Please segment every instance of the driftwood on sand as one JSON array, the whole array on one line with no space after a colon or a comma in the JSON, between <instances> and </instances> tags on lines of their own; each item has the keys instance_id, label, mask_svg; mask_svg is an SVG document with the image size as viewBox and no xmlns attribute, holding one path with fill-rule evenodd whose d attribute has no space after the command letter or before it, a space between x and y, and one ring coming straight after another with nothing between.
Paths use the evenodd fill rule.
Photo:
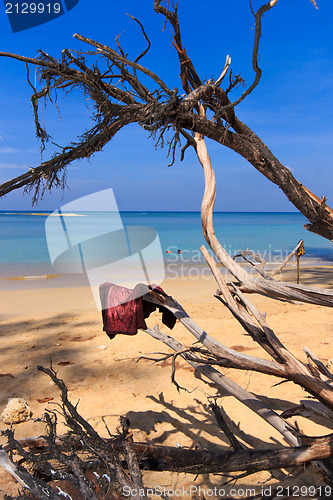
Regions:
<instances>
[{"instance_id":1,"label":"driftwood on sand","mask_svg":"<svg viewBox=\"0 0 333 500\"><path fill-rule=\"evenodd\" d=\"M143 486L141 471L169 471L194 475L242 472L249 474L264 470L273 470L298 466L311 461L321 461L331 456L333 441L333 435L315 438L303 436L294 430L298 443L294 442L294 446L257 450L245 448L237 439L224 420L219 408L216 404L212 404L211 408L221 429L225 432L231 445L230 450L205 450L155 445L133 441L127 417L121 417L121 431L103 439L80 414L77 409L68 399L66 384L56 376L54 369L39 367L41 371L47 374L61 391L61 411L70 430L69 434L57 436L57 419L54 411L48 411L45 415L47 426L47 434L43 437L16 440L12 431L7 429L8 445L0 451L0 464L19 484L38 498L45 499L58 499L65 495L69 485L77 491L77 495L94 500L105 498L112 498L122 491L141 491L140 498L147 498L145 492L149 492L149 486ZM180 353L208 379L212 374L210 367L187 359L188 355L180 344L155 330L152 334ZM270 423L270 410L259 404L257 410L263 410ZM21 456L20 464L13 462L8 452ZM286 440L290 439L286 430L280 429ZM211 379L218 383L220 378L212 376ZM136 498L137 494L129 494L129 498ZM34 471L33 476L29 471L33 465ZM58 484L57 492L53 484ZM28 498L20 495L15 498Z\"/></svg>"},{"instance_id":2,"label":"driftwood on sand","mask_svg":"<svg viewBox=\"0 0 333 500\"><path fill-rule=\"evenodd\" d=\"M278 268L268 271L264 260L249 251L241 252L244 259L255 258L252 274L229 256L214 233L213 213L216 191L215 176L205 142L208 137L240 154L268 179L281 188L288 198L309 220L308 229L328 239L333 239L333 210L327 206L325 197L319 198L297 180L288 168L283 166L258 136L236 116L235 106L244 100L258 84L261 76L258 55L262 18L278 1L272 0L262 5L254 14L255 24L252 64L255 76L252 84L232 103L227 95L243 81L240 76L233 77L230 72L229 85L221 89L231 65L229 55L219 78L203 83L186 52L182 42L176 7L173 12L156 0L153 7L170 23L174 33L173 44L180 62L182 86L185 94L179 95L177 89L171 90L159 76L138 63L147 50L133 61L127 57L118 42L118 51L76 33L75 38L90 46L89 57L96 56L103 59L107 69L102 73L97 66L88 64L83 53L77 54L64 50L60 61L41 51L36 59L0 52L0 56L14 58L40 69L41 90L34 89L32 100L38 137L44 146L49 137L39 120L39 101L62 89L82 88L95 104L94 127L83 135L78 143L70 145L39 166L0 186L0 196L21 187L35 190L34 200L46 189L65 184L65 169L72 161L89 156L102 149L118 131L128 124L136 122L163 143L165 133L171 129L174 135L168 146L173 159L181 137L186 139L181 155L190 147L194 148L204 172L205 188L201 209L202 230L211 252L203 245L201 251L217 283L216 300L228 309L247 334L270 356L270 360L240 353L220 343L196 324L174 298L156 293L146 295L145 299L167 308L194 337L195 345L186 346L157 328L148 328L144 332L165 345L173 364L171 379L180 391L175 366L175 358L180 357L192 366L203 381L232 396L265 421L281 435L283 447L271 449L249 449L240 443L215 402L209 409L231 445L231 450L192 450L134 442L127 417L122 418L120 431L103 439L68 399L67 387L52 369L39 367L57 386L61 393L61 412L70 431L66 436L57 436L57 413L50 411L45 412L47 431L44 437L22 441L16 440L11 430L7 430L8 445L0 451L0 464L23 487L38 498L55 500L65 496L51 485L54 480L70 483L84 499L112 498L125 488L144 492L139 498L148 498L147 486L143 482L142 470L187 472L194 474L205 473L269 471L313 462L324 483L331 484L333 479L332 447L333 440L329 425L326 436L318 438L307 436L287 421L291 416L321 414L331 423L333 412L333 375L317 356L305 347L306 360L300 360L280 341L262 312L257 309L246 294L257 293L273 299L333 307L333 291L275 280L275 276L300 249L301 241ZM233 381L221 368L259 372L301 386L311 398L279 413L265 401ZM140 73L150 84L149 88L139 80ZM150 43L140 22L145 40ZM127 498L138 498L130 493ZM18 498L27 498L23 492Z\"/></svg>"}]
</instances>

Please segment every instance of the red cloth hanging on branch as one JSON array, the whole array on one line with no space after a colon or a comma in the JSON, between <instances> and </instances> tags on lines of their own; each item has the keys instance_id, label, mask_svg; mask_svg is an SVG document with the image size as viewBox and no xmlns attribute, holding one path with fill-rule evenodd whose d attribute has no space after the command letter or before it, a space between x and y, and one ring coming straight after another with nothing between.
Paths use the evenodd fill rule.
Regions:
<instances>
[{"instance_id":1,"label":"red cloth hanging on branch","mask_svg":"<svg viewBox=\"0 0 333 500\"><path fill-rule=\"evenodd\" d=\"M102 309L103 329L112 340L116 334L135 335L139 329L146 329L147 327L145 320L150 314L158 308L162 315L162 322L171 329L175 326L176 319L172 312L163 306L156 305L143 299L144 295L148 294L151 289L161 294L166 295L164 291L156 285L148 286L144 284L138 284L134 289L130 289L107 282L99 286Z\"/></svg>"}]
</instances>

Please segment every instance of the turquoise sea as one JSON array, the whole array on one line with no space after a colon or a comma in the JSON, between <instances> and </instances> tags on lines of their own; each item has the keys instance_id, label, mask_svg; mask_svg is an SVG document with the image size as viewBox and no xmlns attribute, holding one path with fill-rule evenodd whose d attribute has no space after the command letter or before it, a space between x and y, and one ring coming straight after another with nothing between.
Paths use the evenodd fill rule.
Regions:
<instances>
[{"instance_id":1,"label":"turquoise sea","mask_svg":"<svg viewBox=\"0 0 333 500\"><path fill-rule=\"evenodd\" d=\"M295 246L300 239L304 240L306 253L301 262L328 264L333 262L333 246L326 240L305 230L303 226L307 221L300 213L265 213L217 212L214 216L214 225L216 234L224 248L232 255L247 248L264 255L267 261L278 261L284 258ZM58 274L52 267L49 256L45 233L45 221L50 213L34 211L1 211L0 216L0 276L2 283L10 277L24 277L28 280ZM200 246L205 243L201 228L200 212L120 212L123 226L146 226L156 230L160 239L167 275L173 265L201 265L202 261L199 250ZM104 213L95 213L96 225L102 228L106 221ZM74 221L82 224L84 218L78 217ZM87 239L83 233L81 239ZM107 232L107 227L101 230Z\"/></svg>"}]
</instances>

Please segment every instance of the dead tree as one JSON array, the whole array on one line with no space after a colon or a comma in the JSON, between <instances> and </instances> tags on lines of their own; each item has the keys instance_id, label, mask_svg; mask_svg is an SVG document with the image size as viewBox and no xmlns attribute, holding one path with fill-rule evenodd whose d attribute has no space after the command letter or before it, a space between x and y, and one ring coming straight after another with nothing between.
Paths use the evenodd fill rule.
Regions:
<instances>
[{"instance_id":1,"label":"dead tree","mask_svg":"<svg viewBox=\"0 0 333 500\"><path fill-rule=\"evenodd\" d=\"M180 356L194 367L203 377L236 398L276 429L291 447L291 451L281 453L289 464L303 463L299 457L315 460L329 482L333 476L331 435L326 436L316 443L288 423L287 418L294 414L318 412L333 420L333 376L314 354L306 349L307 363L297 359L279 340L265 318L244 293L259 293L269 297L333 307L333 291L274 281L274 276L279 268L270 273L265 271L265 266L257 267L259 277L250 274L230 257L216 238L213 225L213 210L216 190L215 177L205 142L205 136L239 153L272 182L279 186L290 200L309 220L308 229L329 239L333 239L333 211L326 204L326 198L319 199L297 180L279 161L255 133L237 118L235 108L258 85L261 75L258 59L262 17L276 5L277 0L271 0L254 12L255 28L253 59L254 81L235 102L230 102L228 94L241 83L241 76L232 76L229 56L221 75L214 81L202 82L183 46L176 7L173 11L162 5L160 0L154 0L155 11L163 15L173 28L174 35L173 42L180 64L180 78L185 95L180 95L177 89L170 90L160 76L138 63L149 48L150 42L141 24L142 31L149 47L133 61L126 57L118 42L118 51L80 35L74 36L94 49L88 53L75 53L65 49L60 60L41 51L36 59L5 53L0 55L20 60L39 69L41 89L35 89L32 98L37 134L44 146L49 137L39 121L40 100L62 90L79 87L96 103L95 114L96 125L81 137L79 142L71 144L39 166L23 175L0 186L0 196L21 187L34 191L34 202L47 189L64 184L66 167L71 161L91 155L100 150L125 125L135 122L150 132L159 141L163 141L166 133L171 130L174 134L169 142L169 151L174 162L176 149L184 137L186 142L182 149L182 157L188 147L193 147L204 170L205 190L201 210L203 232L208 245L231 277L228 283L204 246L201 250L218 284L217 299L227 307L244 329L271 357L270 361L236 352L218 342L195 323L176 300L169 296L148 295L146 299L168 308L202 345L187 347L156 329L147 329L146 333L166 344L175 354L171 355L173 360ZM305 389L316 401L293 406L283 414L278 414L254 394L248 392L219 371L218 367L256 371L291 381ZM251 471L249 456L237 447L237 439L221 424L235 449L229 463L234 459L238 465L233 469ZM90 438L96 439L102 449L105 445L92 428L88 428L75 414L74 425L77 420ZM267 450L265 468L282 467L282 461L273 459L272 450ZM140 464L128 450L126 461L131 470L138 471ZM88 66L86 56L101 56L105 64L102 71L97 63ZM90 488L85 481L80 467L72 471L78 484ZM150 78L151 86L147 88L140 80L139 73ZM119 480L139 481L139 475L128 479L121 476ZM198 472L198 463L192 463L192 470ZM66 395L64 386L57 385L62 388L63 402ZM62 457L64 465L71 467L66 458ZM228 71L229 81L222 90ZM216 472L210 459L211 472ZM241 455L245 461L240 466ZM177 383L173 369L173 381ZM164 471L168 466L164 461Z\"/></svg>"}]
</instances>

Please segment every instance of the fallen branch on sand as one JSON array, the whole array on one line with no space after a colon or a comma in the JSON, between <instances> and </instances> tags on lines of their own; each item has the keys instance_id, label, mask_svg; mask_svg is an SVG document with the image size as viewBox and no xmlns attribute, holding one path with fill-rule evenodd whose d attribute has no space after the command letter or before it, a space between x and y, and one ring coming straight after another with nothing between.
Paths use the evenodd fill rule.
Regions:
<instances>
[{"instance_id":1,"label":"fallen branch on sand","mask_svg":"<svg viewBox=\"0 0 333 500\"><path fill-rule=\"evenodd\" d=\"M38 367L47 374L61 391L62 413L70 430L67 435L57 436L55 412L49 411L45 414L47 433L44 437L16 440L12 431L7 429L8 446L0 450L0 465L18 481L20 485L41 499L59 499L62 495L54 489L52 481L56 479L63 481L62 489L71 483L86 499L99 500L112 488L114 493L118 488L126 488L147 491L148 487L144 487L140 470L184 472L192 474L245 472L249 474L263 470L270 470L297 466L315 460L321 460L331 456L333 443L333 434L319 438L300 437L300 446L267 450L244 449L230 431L228 435L233 449L225 451L190 449L133 442L132 435L129 430L130 422L123 416L121 420L122 431L116 435L111 435L107 438L102 438L80 414L68 399L66 385L52 369ZM212 409L220 425L224 418L219 414L217 405ZM20 464L16 463L9 457L8 453L21 457ZM113 482L105 481L105 477L112 477ZM29 472L33 465L34 473ZM22 463L29 467L23 468Z\"/></svg>"}]
</instances>

